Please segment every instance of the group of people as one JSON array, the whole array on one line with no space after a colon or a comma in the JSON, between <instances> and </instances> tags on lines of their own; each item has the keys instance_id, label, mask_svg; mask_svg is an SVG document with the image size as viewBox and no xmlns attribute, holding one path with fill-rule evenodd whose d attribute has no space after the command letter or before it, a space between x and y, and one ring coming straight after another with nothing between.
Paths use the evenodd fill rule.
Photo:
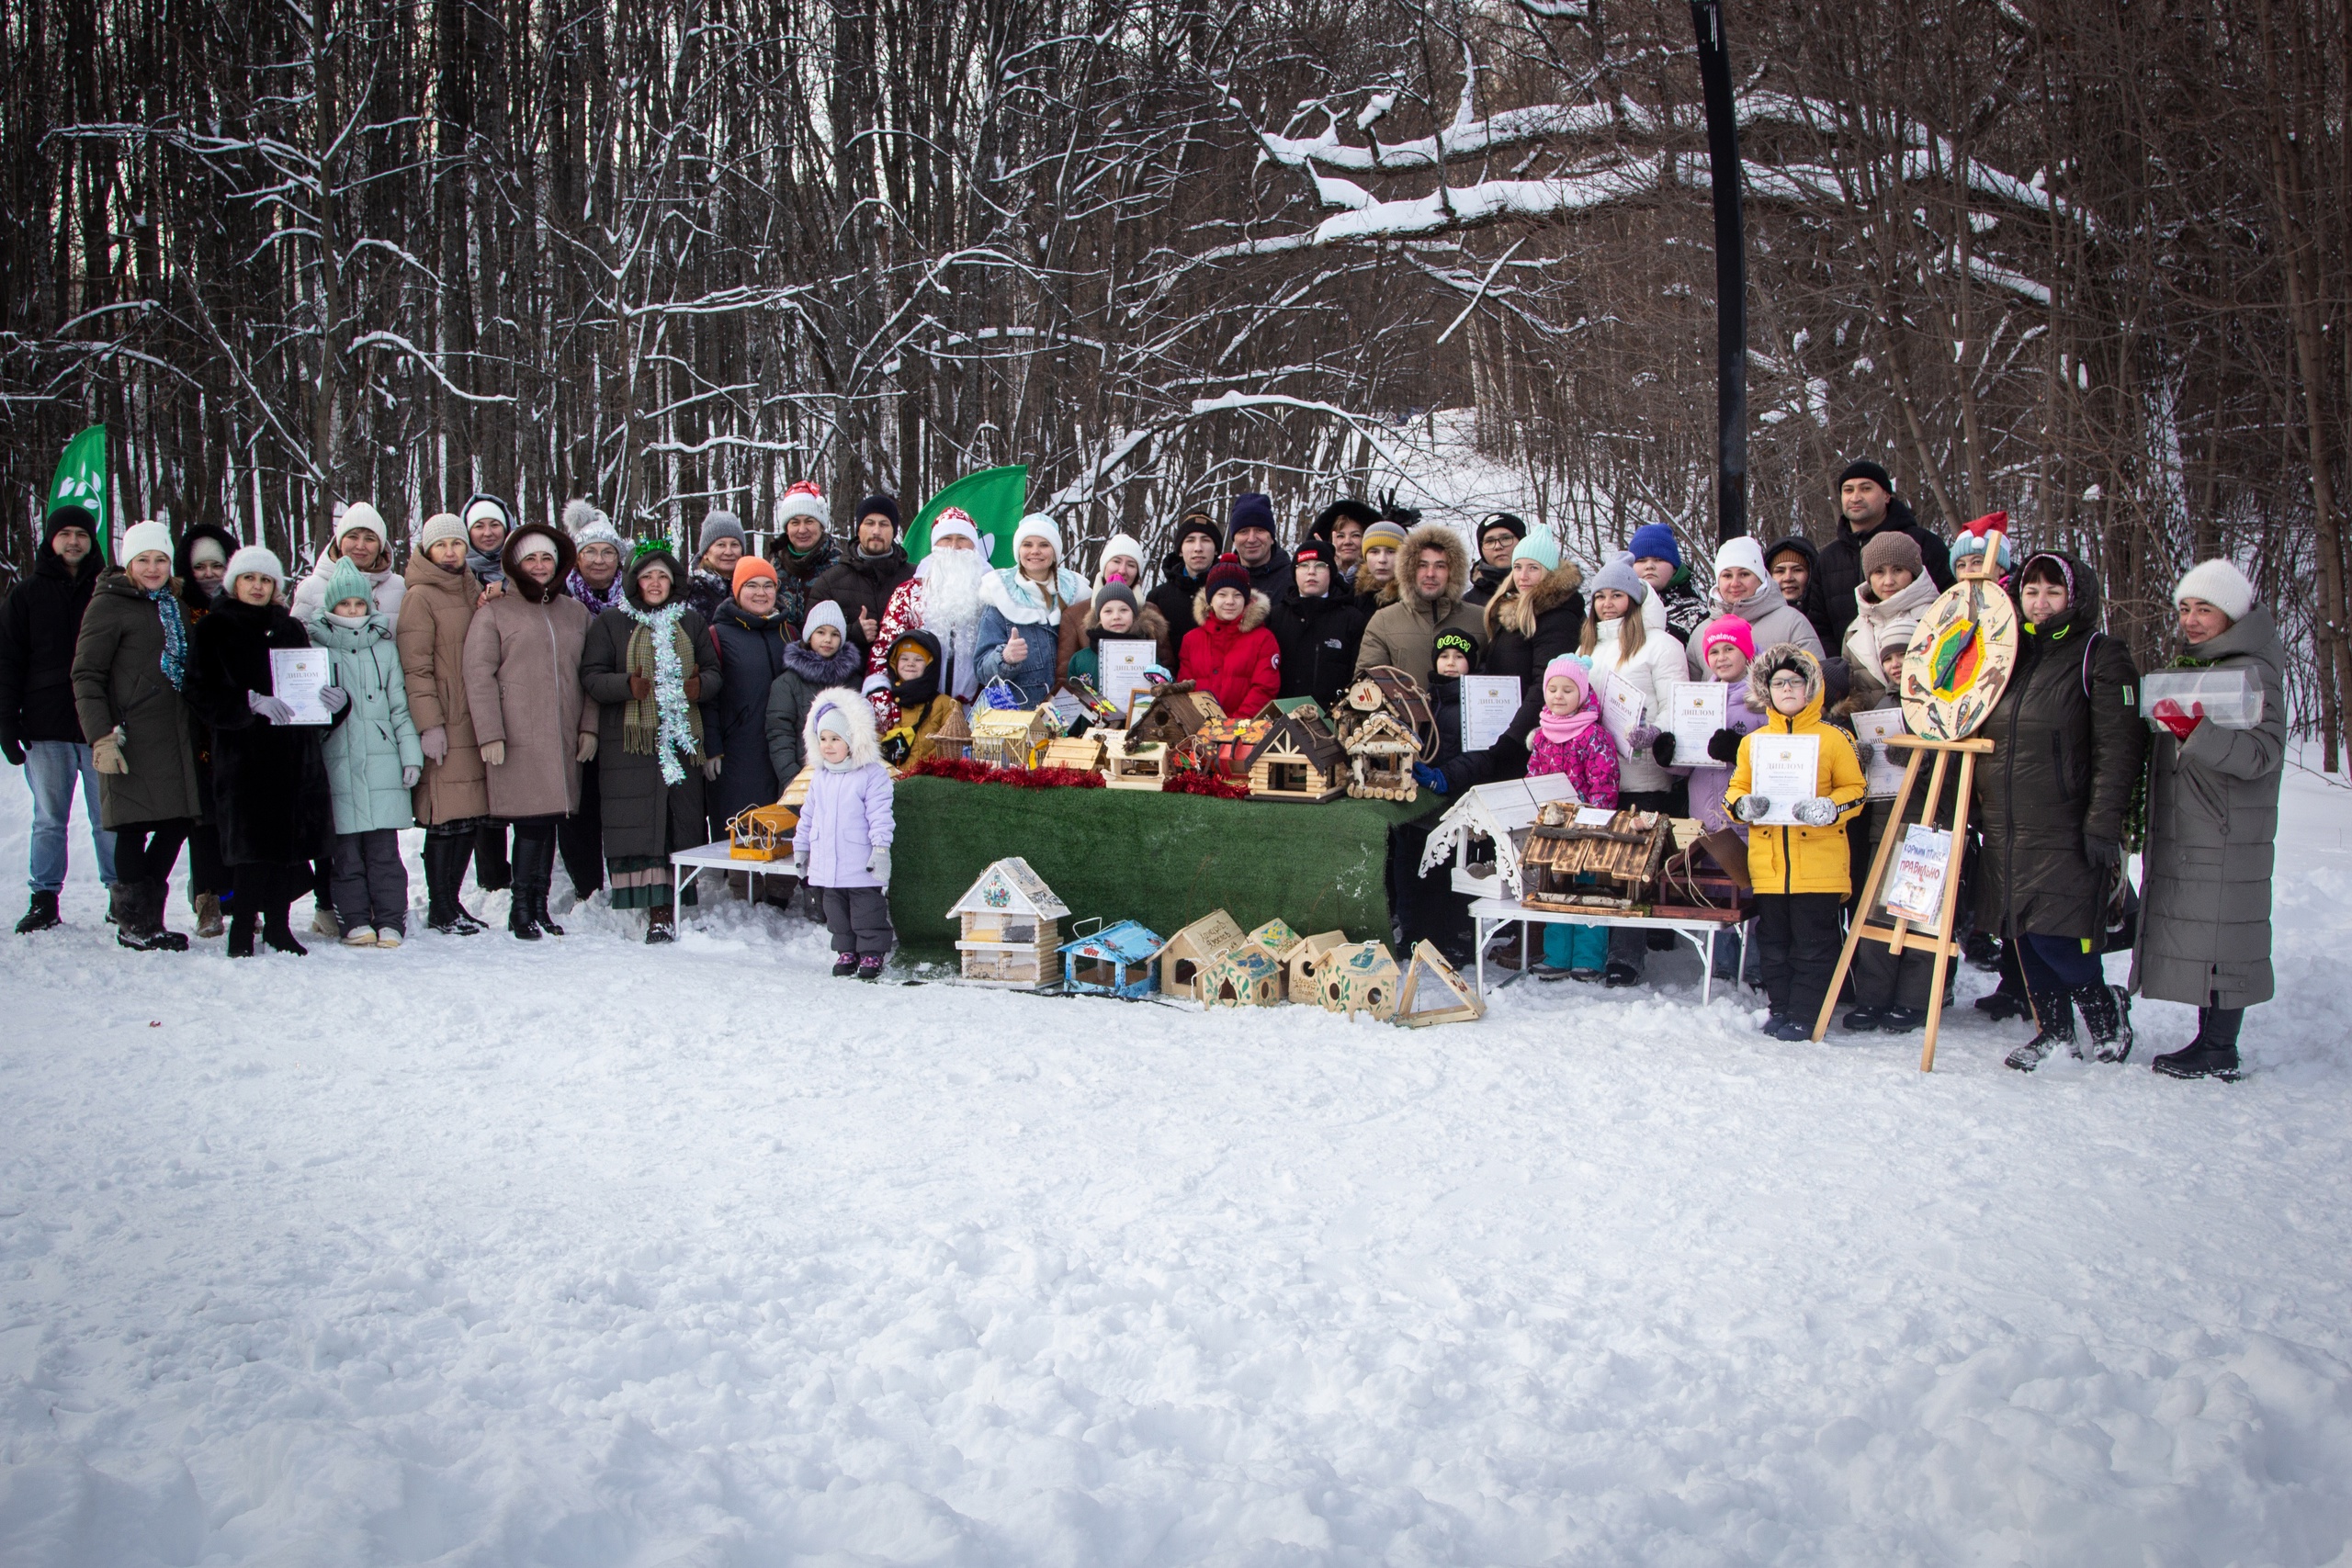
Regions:
<instances>
[{"instance_id":1,"label":"group of people","mask_svg":"<svg viewBox=\"0 0 2352 1568\"><path fill-rule=\"evenodd\" d=\"M464 878L512 891L507 930L519 940L560 933L548 900L559 857L575 893L644 912L649 942L673 935L670 859L810 771L794 854L831 927L838 974L875 976L888 953L892 768L922 760L946 719L986 690L1024 706L1102 669L1106 640L1151 643L1158 675L1197 683L1235 717L1293 696L1331 706L1363 671L1391 666L1422 683L1438 734L1416 777L1441 796L1489 779L1565 773L1583 802L1696 817L1716 862L1755 897L1755 957L1774 1035L1803 1038L1824 1002L1863 870L1890 823L1887 801L1867 801L1853 713L1892 704L1911 631L1982 533L1946 542L1915 520L1882 466L1857 461L1839 475L1834 538L1726 541L1702 574L1666 525L1643 525L1588 579L1548 533L1496 512L1464 535L1395 505L1338 501L1284 545L1266 495L1180 517L1150 586L1141 541L1114 533L1082 575L1049 515L1022 519L1000 564L974 520L950 507L932 520L924 558L910 562L896 499L865 496L838 545L815 485L786 493L768 557L724 510L702 520L691 565L661 542L630 543L589 502L572 502L560 525L518 521L491 494L424 520L397 570L390 527L372 504L346 506L319 559L293 584L275 554L211 526L127 528L109 561L86 513L53 511L32 573L0 609L0 739L35 795L31 903L19 931L55 925L74 787L82 786L119 942L136 949L185 948L164 921L164 883L185 844L199 934L298 953L291 902L317 894L314 927L354 947L393 947L405 939L409 895L396 833L424 828L428 926L465 936L483 928L459 899ZM2269 997L2268 879L2285 739L2279 635L2234 566L2208 560L2180 581L2183 662L2250 670L2268 697L2259 726L2229 730L2195 714L2143 724L2132 655L2104 629L2096 572L2063 552L2013 553L2004 540L1995 570L2016 601L2024 637L2017 669L1984 732L1997 743L1973 805L1973 923L2005 966L1991 1009L2030 1018L2034 1033L2007 1060L2028 1071L2085 1030L2101 1060L2131 1051L2127 988L2199 1008L2197 1038L2155 1065L2180 1075L2233 1074L2242 1010ZM1925 1020L1928 965L1863 945L1846 1031L1908 1031ZM1442 879L1420 876L1409 824L1390 860L1398 932L1467 958L1468 921ZM1550 925L1539 976L1638 985L1649 946L1641 932ZM1725 684L1727 723L1696 756L1651 722L1617 733L1599 715L1621 684L1655 717L1681 682ZM1748 737L1759 731L1819 737L1816 789L1779 812L1757 792ZM1463 750L1460 687L1473 672L1517 676L1523 703L1490 746ZM2115 942L2127 847L2145 824L2132 987L2109 987L2098 956ZM277 694L273 651L322 649L333 676L306 716Z\"/></svg>"}]
</instances>

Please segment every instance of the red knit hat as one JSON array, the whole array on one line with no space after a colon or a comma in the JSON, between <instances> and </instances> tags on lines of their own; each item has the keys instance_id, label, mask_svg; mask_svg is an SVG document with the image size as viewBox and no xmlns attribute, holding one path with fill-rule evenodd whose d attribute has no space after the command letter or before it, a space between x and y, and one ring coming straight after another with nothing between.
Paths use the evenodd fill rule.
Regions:
<instances>
[{"instance_id":1,"label":"red knit hat","mask_svg":"<svg viewBox=\"0 0 2352 1568\"><path fill-rule=\"evenodd\" d=\"M1252 585L1249 570L1235 554L1228 553L1220 556L1206 574L1204 590L1212 598L1220 589L1232 588L1243 592L1245 598L1250 593Z\"/></svg>"}]
</instances>

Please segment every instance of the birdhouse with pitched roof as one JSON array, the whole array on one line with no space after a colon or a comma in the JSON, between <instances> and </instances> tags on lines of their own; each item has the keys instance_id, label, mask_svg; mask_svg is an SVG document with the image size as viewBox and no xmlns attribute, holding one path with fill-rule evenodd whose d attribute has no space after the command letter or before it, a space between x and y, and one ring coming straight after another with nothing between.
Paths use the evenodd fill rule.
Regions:
<instances>
[{"instance_id":1,"label":"birdhouse with pitched roof","mask_svg":"<svg viewBox=\"0 0 2352 1568\"><path fill-rule=\"evenodd\" d=\"M1311 1004L1320 1000L1320 976L1323 964L1331 953L1346 945L1344 932L1329 931L1302 938L1291 950L1286 959L1286 995L1294 1003Z\"/></svg>"},{"instance_id":2,"label":"birdhouse with pitched roof","mask_svg":"<svg viewBox=\"0 0 2352 1568\"><path fill-rule=\"evenodd\" d=\"M1340 947L1328 955L1320 971L1319 996L1324 1010L1351 1018L1361 1011L1384 1021L1393 1016L1401 976L1398 966L1385 943L1375 940Z\"/></svg>"},{"instance_id":3,"label":"birdhouse with pitched roof","mask_svg":"<svg viewBox=\"0 0 2352 1568\"><path fill-rule=\"evenodd\" d=\"M1170 940L1161 955L1161 989L1163 994L1201 999L1200 979L1209 965L1217 958L1243 943L1244 934L1227 912L1220 908L1185 926Z\"/></svg>"},{"instance_id":4,"label":"birdhouse with pitched roof","mask_svg":"<svg viewBox=\"0 0 2352 1568\"><path fill-rule=\"evenodd\" d=\"M1346 795L1351 778L1348 753L1324 722L1311 699L1301 699L1305 705L1259 721L1266 727L1250 758L1248 775L1252 798L1313 803L1327 801Z\"/></svg>"},{"instance_id":5,"label":"birdhouse with pitched roof","mask_svg":"<svg viewBox=\"0 0 2352 1568\"><path fill-rule=\"evenodd\" d=\"M1226 716L1216 698L1188 681L1163 684L1152 689L1150 702L1140 716L1130 723L1127 732L1130 745L1158 743L1174 748L1182 746L1204 725Z\"/></svg>"},{"instance_id":6,"label":"birdhouse with pitched roof","mask_svg":"<svg viewBox=\"0 0 2352 1568\"><path fill-rule=\"evenodd\" d=\"M1050 978L1051 959L1060 943L1059 921L1069 914L1068 908L1021 857L1009 857L991 863L948 912L947 918L962 919L962 937L955 943L962 955L962 971L965 980L984 985L1036 987Z\"/></svg>"},{"instance_id":7,"label":"birdhouse with pitched roof","mask_svg":"<svg viewBox=\"0 0 2352 1568\"><path fill-rule=\"evenodd\" d=\"M1521 854L1541 807L1555 801L1574 807L1577 795L1566 774L1550 773L1475 786L1460 795L1448 807L1430 834L1418 869L1424 875L1440 868L1450 855L1453 862L1453 890L1475 897L1519 897L1522 885Z\"/></svg>"},{"instance_id":8,"label":"birdhouse with pitched roof","mask_svg":"<svg viewBox=\"0 0 2352 1568\"><path fill-rule=\"evenodd\" d=\"M1283 1001L1284 968L1268 949L1247 941L1211 962L1200 982L1201 999L1207 1006L1274 1006Z\"/></svg>"},{"instance_id":9,"label":"birdhouse with pitched roof","mask_svg":"<svg viewBox=\"0 0 2352 1568\"><path fill-rule=\"evenodd\" d=\"M1131 732L1123 730L1096 731L1102 745L1102 769L1107 788L1159 792L1168 778L1170 749L1163 743L1131 743Z\"/></svg>"},{"instance_id":10,"label":"birdhouse with pitched roof","mask_svg":"<svg viewBox=\"0 0 2352 1568\"><path fill-rule=\"evenodd\" d=\"M1060 947L1064 966L1064 989L1070 993L1105 995L1135 999L1159 990L1159 956L1166 944L1156 934L1135 920L1129 919L1079 935Z\"/></svg>"},{"instance_id":11,"label":"birdhouse with pitched roof","mask_svg":"<svg viewBox=\"0 0 2352 1568\"><path fill-rule=\"evenodd\" d=\"M1091 731L1082 736L1066 736L1052 741L1046 747L1039 766L1064 769L1080 772L1096 772L1101 768L1104 752L1100 731Z\"/></svg>"},{"instance_id":12,"label":"birdhouse with pitched roof","mask_svg":"<svg viewBox=\"0 0 2352 1568\"><path fill-rule=\"evenodd\" d=\"M1355 726L1345 744L1349 763L1349 796L1409 802L1417 797L1418 785L1411 768L1421 753L1420 742L1407 728L1386 713L1374 713Z\"/></svg>"},{"instance_id":13,"label":"birdhouse with pitched roof","mask_svg":"<svg viewBox=\"0 0 2352 1568\"><path fill-rule=\"evenodd\" d=\"M1034 708L982 709L972 717L972 760L998 767L1023 769L1035 768L1046 749L1059 734L1049 708L1042 706Z\"/></svg>"}]
</instances>

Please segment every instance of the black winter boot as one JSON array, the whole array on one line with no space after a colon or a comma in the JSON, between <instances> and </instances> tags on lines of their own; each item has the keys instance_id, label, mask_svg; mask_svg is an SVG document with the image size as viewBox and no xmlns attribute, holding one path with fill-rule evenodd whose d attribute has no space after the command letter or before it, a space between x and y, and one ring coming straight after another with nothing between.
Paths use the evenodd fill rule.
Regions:
<instances>
[{"instance_id":1,"label":"black winter boot","mask_svg":"<svg viewBox=\"0 0 2352 1568\"><path fill-rule=\"evenodd\" d=\"M459 897L464 874L474 846L471 837L465 835L427 833L424 855L428 892L427 926L446 935L470 936L484 929L483 923L463 908Z\"/></svg>"},{"instance_id":2,"label":"black winter boot","mask_svg":"<svg viewBox=\"0 0 2352 1568\"><path fill-rule=\"evenodd\" d=\"M2211 1007L2199 1009L2199 1032L2190 1044L2180 1051L2159 1055L2151 1063L2154 1071L2179 1078L2216 1077L2225 1081L2236 1081L2241 1074L2236 1041L2243 1016L2243 1009L2223 1010Z\"/></svg>"},{"instance_id":3,"label":"black winter boot","mask_svg":"<svg viewBox=\"0 0 2352 1568\"><path fill-rule=\"evenodd\" d=\"M2101 1063L2120 1063L2128 1059L2134 1041L2130 1021L2128 994L2120 987L2102 982L2075 989L2073 996L2095 1047L2094 1059Z\"/></svg>"},{"instance_id":4,"label":"black winter boot","mask_svg":"<svg viewBox=\"0 0 2352 1568\"><path fill-rule=\"evenodd\" d=\"M288 917L289 902L282 901L270 906L264 911L262 922L262 940L265 944L278 952L296 956L307 955L308 950L296 938L290 929Z\"/></svg>"},{"instance_id":5,"label":"black winter boot","mask_svg":"<svg viewBox=\"0 0 2352 1568\"><path fill-rule=\"evenodd\" d=\"M2034 1038L2012 1051L2004 1060L2010 1068L2031 1072L2058 1046L2064 1045L2079 1058L2071 997L2064 989L2031 994L2031 1003L2041 1026Z\"/></svg>"},{"instance_id":6,"label":"black winter boot","mask_svg":"<svg viewBox=\"0 0 2352 1568\"><path fill-rule=\"evenodd\" d=\"M58 908L58 895L53 892L38 891L31 894L27 912L15 927L16 933L21 935L55 928L62 923Z\"/></svg>"},{"instance_id":7,"label":"black winter boot","mask_svg":"<svg viewBox=\"0 0 2352 1568\"><path fill-rule=\"evenodd\" d=\"M185 951L188 944L186 936L163 929L163 913L167 896L166 886L159 882L118 883L112 902L119 945L134 951Z\"/></svg>"},{"instance_id":8,"label":"black winter boot","mask_svg":"<svg viewBox=\"0 0 2352 1568\"><path fill-rule=\"evenodd\" d=\"M510 886L513 879L513 868L507 853L507 825L503 822L481 824L469 840L465 840L471 853L477 884L485 892L503 890Z\"/></svg>"},{"instance_id":9,"label":"black winter boot","mask_svg":"<svg viewBox=\"0 0 2352 1568\"><path fill-rule=\"evenodd\" d=\"M250 958L255 955L255 931L258 918L249 909L232 909L229 917L226 952L228 956L233 958Z\"/></svg>"}]
</instances>

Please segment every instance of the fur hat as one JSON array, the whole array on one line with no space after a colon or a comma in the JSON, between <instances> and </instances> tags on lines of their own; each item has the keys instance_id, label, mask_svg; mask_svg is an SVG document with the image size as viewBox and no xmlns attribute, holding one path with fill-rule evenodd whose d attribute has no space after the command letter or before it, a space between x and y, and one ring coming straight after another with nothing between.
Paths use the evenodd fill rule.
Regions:
<instances>
[{"instance_id":1,"label":"fur hat","mask_svg":"<svg viewBox=\"0 0 2352 1568\"><path fill-rule=\"evenodd\" d=\"M772 581L777 581L777 574L770 563L756 555L747 554L740 558L733 570L730 582L730 593L739 595L747 581L763 577Z\"/></svg>"},{"instance_id":2,"label":"fur hat","mask_svg":"<svg viewBox=\"0 0 2352 1568\"><path fill-rule=\"evenodd\" d=\"M803 479L790 485L775 508L775 518L779 529L790 519L803 516L812 518L822 526L830 524L829 512L820 489L814 481Z\"/></svg>"},{"instance_id":3,"label":"fur hat","mask_svg":"<svg viewBox=\"0 0 2352 1568\"><path fill-rule=\"evenodd\" d=\"M2174 592L2175 604L2192 598L2201 600L2221 610L2233 623L2244 618L2254 605L2254 588L2240 569L2226 558L2216 558L2199 563L2181 578Z\"/></svg>"},{"instance_id":4,"label":"fur hat","mask_svg":"<svg viewBox=\"0 0 2352 1568\"><path fill-rule=\"evenodd\" d=\"M1604 590L1613 590L1627 594L1634 605L1641 605L1648 596L1648 586L1632 568L1633 558L1629 553L1621 555L1597 571L1588 586L1593 595Z\"/></svg>"},{"instance_id":5,"label":"fur hat","mask_svg":"<svg viewBox=\"0 0 2352 1568\"><path fill-rule=\"evenodd\" d=\"M888 517L891 523L895 533L903 527L900 511L895 497L878 492L864 498L859 503L854 516L856 521L862 522L865 517L877 513Z\"/></svg>"},{"instance_id":6,"label":"fur hat","mask_svg":"<svg viewBox=\"0 0 2352 1568\"><path fill-rule=\"evenodd\" d=\"M1897 568L1909 571L1915 579L1924 572L1924 558L1917 540L1906 531L1883 527L1873 532L1860 550L1860 563L1866 576L1881 570Z\"/></svg>"},{"instance_id":7,"label":"fur hat","mask_svg":"<svg viewBox=\"0 0 2352 1568\"><path fill-rule=\"evenodd\" d=\"M803 731L804 754L830 771L845 772L881 761L875 716L871 706L861 694L845 687L831 687L821 692L812 700ZM838 764L822 762L818 739L824 733L831 733L849 743L849 756Z\"/></svg>"},{"instance_id":8,"label":"fur hat","mask_svg":"<svg viewBox=\"0 0 2352 1568\"><path fill-rule=\"evenodd\" d=\"M420 551L428 551L438 543L452 539L467 543L467 530L457 514L444 512L436 513L428 518L417 537L415 548Z\"/></svg>"},{"instance_id":9,"label":"fur hat","mask_svg":"<svg viewBox=\"0 0 2352 1568\"><path fill-rule=\"evenodd\" d=\"M265 546L250 545L240 548L228 560L223 581L232 586L238 578L246 575L261 575L269 578L282 590L285 582L284 568L278 557Z\"/></svg>"},{"instance_id":10,"label":"fur hat","mask_svg":"<svg viewBox=\"0 0 2352 1568\"><path fill-rule=\"evenodd\" d=\"M1750 664L1747 678L1750 704L1758 712L1772 712L1770 689L1773 676L1785 671L1796 671L1804 678L1806 701L1813 702L1825 699L1826 686L1823 662L1806 648L1793 642L1772 645Z\"/></svg>"},{"instance_id":11,"label":"fur hat","mask_svg":"<svg viewBox=\"0 0 2352 1568\"><path fill-rule=\"evenodd\" d=\"M1880 464L1865 459L1858 459L1848 464L1839 473L1833 489L1841 491L1844 484L1850 480L1860 479L1870 479L1890 493L1894 491L1894 486L1889 471Z\"/></svg>"},{"instance_id":12,"label":"fur hat","mask_svg":"<svg viewBox=\"0 0 2352 1568\"><path fill-rule=\"evenodd\" d=\"M1522 535L1512 554L1512 560L1531 559L1542 566L1547 573L1559 570L1561 555L1557 541L1547 532Z\"/></svg>"},{"instance_id":13,"label":"fur hat","mask_svg":"<svg viewBox=\"0 0 2352 1568\"><path fill-rule=\"evenodd\" d=\"M160 552L169 560L175 557L175 544L166 525L159 521L146 520L135 524L124 531L118 550L118 560L126 564L141 553Z\"/></svg>"},{"instance_id":14,"label":"fur hat","mask_svg":"<svg viewBox=\"0 0 2352 1568\"><path fill-rule=\"evenodd\" d=\"M333 564L326 576L321 603L324 610L331 614L335 606L347 600L357 599L369 604L371 614L374 607L371 588L365 574L346 558L338 558Z\"/></svg>"},{"instance_id":15,"label":"fur hat","mask_svg":"<svg viewBox=\"0 0 2352 1568\"><path fill-rule=\"evenodd\" d=\"M1367 551L1376 547L1383 547L1401 550L1408 536L1405 527L1395 521L1384 518L1367 527L1361 542L1363 548Z\"/></svg>"},{"instance_id":16,"label":"fur hat","mask_svg":"<svg viewBox=\"0 0 2352 1568\"><path fill-rule=\"evenodd\" d=\"M1012 537L1014 556L1013 566L1018 567L1018 548L1023 541L1030 538L1043 538L1052 547L1057 563L1063 557L1063 541L1058 526L1050 515L1041 513L1033 513L1023 517L1016 526Z\"/></svg>"},{"instance_id":17,"label":"fur hat","mask_svg":"<svg viewBox=\"0 0 2352 1568\"><path fill-rule=\"evenodd\" d=\"M715 510L707 514L698 536L696 549L697 559L707 555L715 543L730 537L748 551L749 547L748 536L739 518L731 511Z\"/></svg>"},{"instance_id":18,"label":"fur hat","mask_svg":"<svg viewBox=\"0 0 2352 1568\"><path fill-rule=\"evenodd\" d=\"M1752 536L1742 535L1722 542L1715 554L1713 564L1716 574L1734 568L1747 570L1762 581L1769 580L1770 574L1761 547Z\"/></svg>"},{"instance_id":19,"label":"fur hat","mask_svg":"<svg viewBox=\"0 0 2352 1568\"><path fill-rule=\"evenodd\" d=\"M805 642L816 629L830 626L846 639L847 635L845 619L838 603L829 599L819 603L808 609L801 628L801 640Z\"/></svg>"},{"instance_id":20,"label":"fur hat","mask_svg":"<svg viewBox=\"0 0 2352 1568\"><path fill-rule=\"evenodd\" d=\"M1246 599L1251 591L1251 580L1248 570L1236 556L1229 553L1219 557L1207 572L1204 583L1204 592L1212 597L1222 589L1230 588L1239 590Z\"/></svg>"},{"instance_id":21,"label":"fur hat","mask_svg":"<svg viewBox=\"0 0 2352 1568\"><path fill-rule=\"evenodd\" d=\"M1729 643L1738 648L1745 657L1753 661L1756 655L1753 630L1748 622L1737 615L1723 615L1711 619L1699 631L1702 659L1718 643Z\"/></svg>"},{"instance_id":22,"label":"fur hat","mask_svg":"<svg viewBox=\"0 0 2352 1568\"><path fill-rule=\"evenodd\" d=\"M1378 520L1378 512L1366 502L1351 498L1343 498L1324 508L1312 521L1308 532L1312 536L1328 539L1333 536L1337 526L1342 521L1353 522L1361 528L1366 528Z\"/></svg>"},{"instance_id":23,"label":"fur hat","mask_svg":"<svg viewBox=\"0 0 2352 1568\"><path fill-rule=\"evenodd\" d=\"M1652 524L1637 527L1629 539L1628 552L1635 559L1654 558L1663 560L1679 570L1684 564L1672 527L1663 524Z\"/></svg>"}]
</instances>

